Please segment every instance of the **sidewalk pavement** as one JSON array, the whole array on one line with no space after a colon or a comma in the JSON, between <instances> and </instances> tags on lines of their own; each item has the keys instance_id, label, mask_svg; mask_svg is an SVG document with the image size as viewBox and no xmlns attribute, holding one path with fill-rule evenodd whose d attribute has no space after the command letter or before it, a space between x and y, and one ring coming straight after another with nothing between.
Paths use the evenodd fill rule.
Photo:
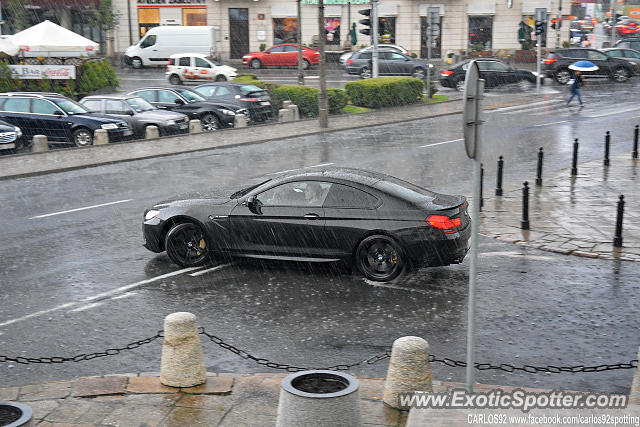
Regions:
<instances>
[{"instance_id":1,"label":"sidewalk pavement","mask_svg":"<svg viewBox=\"0 0 640 427\"><path fill-rule=\"evenodd\" d=\"M276 422L280 383L287 374L207 374L207 381L204 385L188 388L175 388L161 385L158 372L149 373L85 377L64 381L55 381L16 387L0 388L0 401L6 400L24 403L33 408L37 427L74 427L107 426L135 427L146 426L168 427L225 426L241 427L248 426L274 426ZM380 426L403 427L407 421L408 412L396 410L385 405L382 401L384 378L359 378L362 421L365 426ZM411 425L466 425L466 419L458 423L459 411L441 410L425 419L423 412L412 416L416 420L433 420L428 423L419 422ZM465 388L463 383L433 381L435 392ZM485 392L496 389L512 392L516 387L483 385L479 384L473 389ZM551 390L518 387L525 391L542 392Z\"/></svg>"},{"instance_id":2,"label":"sidewalk pavement","mask_svg":"<svg viewBox=\"0 0 640 427\"><path fill-rule=\"evenodd\" d=\"M603 166L603 160L598 160L578 165L578 176L571 177L569 168L549 177L543 177L543 187L535 186L535 178L530 180L529 212L530 230L521 230L522 208L522 184L505 192L502 197L493 196L494 192L491 187L491 197L485 198L480 226L481 234L502 240L562 254L611 260L640 261L640 196L640 190L637 185L640 160L634 160L630 153L611 157L609 166ZM612 244L615 232L618 196L625 195L623 227L623 247L615 248Z\"/></svg>"}]
</instances>

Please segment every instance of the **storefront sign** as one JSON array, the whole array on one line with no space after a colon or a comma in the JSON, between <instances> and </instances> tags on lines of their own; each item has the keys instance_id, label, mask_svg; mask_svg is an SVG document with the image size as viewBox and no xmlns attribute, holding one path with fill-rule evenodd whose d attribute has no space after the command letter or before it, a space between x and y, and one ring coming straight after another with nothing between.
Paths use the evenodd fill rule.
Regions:
<instances>
[{"instance_id":1,"label":"storefront sign","mask_svg":"<svg viewBox=\"0 0 640 427\"><path fill-rule=\"evenodd\" d=\"M15 79L76 79L76 70L75 66L69 65L9 65L11 72L11 77Z\"/></svg>"},{"instance_id":2,"label":"storefront sign","mask_svg":"<svg viewBox=\"0 0 640 427\"><path fill-rule=\"evenodd\" d=\"M184 5L201 5L207 7L202 0L137 0L137 5L152 5L158 7L173 7L171 6L178 7Z\"/></svg>"},{"instance_id":3,"label":"storefront sign","mask_svg":"<svg viewBox=\"0 0 640 427\"><path fill-rule=\"evenodd\" d=\"M257 19L260 20L264 20L265 18L265 14L261 13L260 12L257 16Z\"/></svg>"},{"instance_id":4,"label":"storefront sign","mask_svg":"<svg viewBox=\"0 0 640 427\"><path fill-rule=\"evenodd\" d=\"M369 4L371 0L324 0L324 5L344 5L351 4L355 5L360 4ZM302 0L303 5L304 4L311 4L315 5L318 4L318 0Z\"/></svg>"}]
</instances>

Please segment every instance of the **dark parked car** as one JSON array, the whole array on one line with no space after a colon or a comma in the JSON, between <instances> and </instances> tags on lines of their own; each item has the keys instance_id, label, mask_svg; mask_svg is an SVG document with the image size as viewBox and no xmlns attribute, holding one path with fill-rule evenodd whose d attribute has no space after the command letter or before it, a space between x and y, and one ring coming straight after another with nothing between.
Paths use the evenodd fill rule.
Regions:
<instances>
[{"instance_id":1,"label":"dark parked car","mask_svg":"<svg viewBox=\"0 0 640 427\"><path fill-rule=\"evenodd\" d=\"M615 45L616 48L624 48L636 50L640 51L640 37L632 37L622 40L618 40Z\"/></svg>"},{"instance_id":2,"label":"dark parked car","mask_svg":"<svg viewBox=\"0 0 640 427\"><path fill-rule=\"evenodd\" d=\"M235 105L238 109L247 109L251 121L265 121L273 118L273 110L270 97L267 91L254 85L243 83L234 83L223 82L219 83L208 83L197 86L192 89L207 99L217 101L223 102L230 105Z\"/></svg>"},{"instance_id":3,"label":"dark parked car","mask_svg":"<svg viewBox=\"0 0 640 427\"><path fill-rule=\"evenodd\" d=\"M616 47L614 48L601 49L601 51L607 54L612 57L624 59L632 65L634 69L634 73L637 75L640 74L640 51L635 50L631 49L621 48Z\"/></svg>"},{"instance_id":4,"label":"dark parked car","mask_svg":"<svg viewBox=\"0 0 640 427\"><path fill-rule=\"evenodd\" d=\"M36 135L46 135L50 143L73 143L77 146L87 146L93 144L94 132L99 129L106 129L111 142L124 140L132 135L132 131L124 121L112 118L101 117L92 113L83 106L68 98L56 93L41 93L11 92L0 94L0 119L20 128L26 138L30 140Z\"/></svg>"},{"instance_id":5,"label":"dark parked car","mask_svg":"<svg viewBox=\"0 0 640 427\"><path fill-rule=\"evenodd\" d=\"M582 76L601 76L608 77L617 82L625 82L634 74L633 70L633 66L623 59L612 57L598 50L585 48L568 48L562 49L548 50L542 64L542 71L549 77L555 78L558 83L565 84L571 79L572 72L568 67L575 62L582 60L588 60L600 68L595 71L584 72Z\"/></svg>"},{"instance_id":6,"label":"dark parked car","mask_svg":"<svg viewBox=\"0 0 640 427\"><path fill-rule=\"evenodd\" d=\"M202 124L203 131L213 131L222 128L233 127L236 113L245 113L246 110L240 109L235 106L213 101L208 101L198 93L192 90L184 88L147 87L133 90L128 94L138 96L144 99L156 107L165 110L174 111L185 114L191 119L199 119Z\"/></svg>"},{"instance_id":7,"label":"dark parked car","mask_svg":"<svg viewBox=\"0 0 640 427\"><path fill-rule=\"evenodd\" d=\"M523 90L536 83L536 76L532 71L514 69L505 63L497 59L476 59L480 72L480 77L485 80L485 87L490 88L508 84L519 84ZM456 64L447 70L440 71L440 82L442 86L447 87L454 88L460 91L463 90L466 73L471 60L466 60ZM544 79L540 78L543 84Z\"/></svg>"},{"instance_id":8,"label":"dark parked car","mask_svg":"<svg viewBox=\"0 0 640 427\"><path fill-rule=\"evenodd\" d=\"M20 128L0 120L0 153L13 153L17 150L23 148L27 144L27 140L23 136L23 134Z\"/></svg>"},{"instance_id":9,"label":"dark parked car","mask_svg":"<svg viewBox=\"0 0 640 427\"><path fill-rule=\"evenodd\" d=\"M355 169L327 168L323 170L305 170L280 176L236 192L227 200L200 199L175 201L156 205L144 212L143 233L146 248L155 253L166 251L171 260L181 266L196 266L205 263L212 254L268 259L313 262L344 262L357 267L364 276L372 280L384 281L393 279L409 266L441 266L461 262L467 253L471 227L466 198L436 193L387 175Z\"/></svg>"},{"instance_id":10,"label":"dark parked car","mask_svg":"<svg viewBox=\"0 0 640 427\"><path fill-rule=\"evenodd\" d=\"M378 72L380 76L399 75L404 75L422 79L426 77L427 68L431 73L432 77L434 73L433 65L422 61L416 60L404 54L388 50L382 50L378 52L379 57L378 64ZM371 77L371 69L370 61L372 57L372 51L363 50L356 52L347 60L346 69L349 74L355 74L359 75L363 78L367 78Z\"/></svg>"},{"instance_id":11,"label":"dark parked car","mask_svg":"<svg viewBox=\"0 0 640 427\"><path fill-rule=\"evenodd\" d=\"M136 138L144 138L146 131L146 127L152 125L157 126L161 136L188 133L189 129L189 120L186 115L178 112L161 110L155 107L142 98L137 96L129 95L118 95L95 95L86 97L80 100L80 104L84 105L87 109L126 121L132 130Z\"/></svg>"}]
</instances>

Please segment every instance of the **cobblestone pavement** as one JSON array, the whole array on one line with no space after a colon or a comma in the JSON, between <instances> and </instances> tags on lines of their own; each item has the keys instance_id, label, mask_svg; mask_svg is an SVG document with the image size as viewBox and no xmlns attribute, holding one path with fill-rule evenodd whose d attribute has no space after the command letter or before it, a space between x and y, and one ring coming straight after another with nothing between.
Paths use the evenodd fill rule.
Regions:
<instances>
[{"instance_id":1,"label":"cobblestone pavement","mask_svg":"<svg viewBox=\"0 0 640 427\"><path fill-rule=\"evenodd\" d=\"M594 258L640 261L640 228L638 224L638 214L640 206L640 192L635 185L638 179L639 160L633 160L630 153L612 157L607 168L601 160L578 165L578 176L571 177L569 168L551 177L543 177L543 187L535 186L535 177L529 181L530 193L529 212L530 230L521 230L522 210L522 185L504 192L503 197L497 197L492 186L485 179L485 194L490 193L490 197L485 198L480 227L482 234L510 242L529 246L557 253ZM618 199L621 194L625 196L625 203L623 227L623 245L620 249L613 246Z\"/></svg>"}]
</instances>

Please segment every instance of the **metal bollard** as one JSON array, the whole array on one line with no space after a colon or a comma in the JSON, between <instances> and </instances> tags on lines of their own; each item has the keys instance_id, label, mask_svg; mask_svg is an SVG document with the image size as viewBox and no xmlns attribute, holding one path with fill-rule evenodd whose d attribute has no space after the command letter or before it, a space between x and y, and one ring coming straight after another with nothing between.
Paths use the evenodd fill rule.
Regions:
<instances>
[{"instance_id":1,"label":"metal bollard","mask_svg":"<svg viewBox=\"0 0 640 427\"><path fill-rule=\"evenodd\" d=\"M384 387L383 400L386 404L394 408L402 408L399 395L412 393L416 391L421 391L432 392L433 390L431 371L429 360L429 345L427 341L419 337L411 336L405 336L394 341L392 348L392 352Z\"/></svg>"},{"instance_id":2,"label":"metal bollard","mask_svg":"<svg viewBox=\"0 0 640 427\"><path fill-rule=\"evenodd\" d=\"M189 121L189 134L198 134L202 133L202 128L201 121L198 119L194 119Z\"/></svg>"},{"instance_id":3,"label":"metal bollard","mask_svg":"<svg viewBox=\"0 0 640 427\"><path fill-rule=\"evenodd\" d=\"M617 204L617 213L615 233L613 244L614 247L622 247L623 240L622 233L622 228L624 208L624 195L620 195L619 200Z\"/></svg>"},{"instance_id":4,"label":"metal bollard","mask_svg":"<svg viewBox=\"0 0 640 427\"><path fill-rule=\"evenodd\" d=\"M539 148L538 157L537 169L536 184L538 186L542 186L542 179L543 159L544 155L542 146Z\"/></svg>"},{"instance_id":5,"label":"metal bollard","mask_svg":"<svg viewBox=\"0 0 640 427\"><path fill-rule=\"evenodd\" d=\"M484 172L483 165L481 162L480 167L480 203L479 210L482 211L483 205L483 184Z\"/></svg>"},{"instance_id":6,"label":"metal bollard","mask_svg":"<svg viewBox=\"0 0 640 427\"><path fill-rule=\"evenodd\" d=\"M173 387L190 387L205 383L206 379L206 371L204 363L202 347L198 334L195 315L187 312L177 312L166 316L164 323L164 341L162 349L160 380L162 384Z\"/></svg>"},{"instance_id":7,"label":"metal bollard","mask_svg":"<svg viewBox=\"0 0 640 427\"><path fill-rule=\"evenodd\" d=\"M609 158L610 144L610 131L607 131L605 137L605 145L604 160L604 164L605 166L609 166L610 162Z\"/></svg>"},{"instance_id":8,"label":"metal bollard","mask_svg":"<svg viewBox=\"0 0 640 427\"><path fill-rule=\"evenodd\" d=\"M153 125L150 125L145 127L145 139L155 139L159 138L159 131L158 127Z\"/></svg>"},{"instance_id":9,"label":"metal bollard","mask_svg":"<svg viewBox=\"0 0 640 427\"><path fill-rule=\"evenodd\" d=\"M579 147L578 138L575 138L573 146L573 153L572 164L571 173L572 177L577 175L577 170L578 150Z\"/></svg>"},{"instance_id":10,"label":"metal bollard","mask_svg":"<svg viewBox=\"0 0 640 427\"><path fill-rule=\"evenodd\" d=\"M107 130L101 129L97 129L94 133L94 140L93 145L105 145L109 143L109 138Z\"/></svg>"},{"instance_id":11,"label":"metal bollard","mask_svg":"<svg viewBox=\"0 0 640 427\"><path fill-rule=\"evenodd\" d=\"M247 127L247 123L246 118L244 114L236 114L234 118L234 127L237 128L242 128Z\"/></svg>"},{"instance_id":12,"label":"metal bollard","mask_svg":"<svg viewBox=\"0 0 640 427\"><path fill-rule=\"evenodd\" d=\"M35 135L33 138L33 143L31 148L33 153L44 152L48 151L49 150L48 145L48 140L47 136L43 135Z\"/></svg>"},{"instance_id":13,"label":"metal bollard","mask_svg":"<svg viewBox=\"0 0 640 427\"><path fill-rule=\"evenodd\" d=\"M634 159L638 159L638 146L639 130L639 126L635 125L634 131L633 144L633 151L632 158Z\"/></svg>"},{"instance_id":14,"label":"metal bollard","mask_svg":"<svg viewBox=\"0 0 640 427\"><path fill-rule=\"evenodd\" d=\"M503 169L504 165L503 156L499 156L499 159L497 163L497 180L495 194L497 196L502 196L503 194L502 184L503 178Z\"/></svg>"},{"instance_id":15,"label":"metal bollard","mask_svg":"<svg viewBox=\"0 0 640 427\"><path fill-rule=\"evenodd\" d=\"M521 229L526 230L530 230L529 217L529 190L528 183L526 180L522 189L523 195L522 202L523 200L522 210L522 214Z\"/></svg>"}]
</instances>

